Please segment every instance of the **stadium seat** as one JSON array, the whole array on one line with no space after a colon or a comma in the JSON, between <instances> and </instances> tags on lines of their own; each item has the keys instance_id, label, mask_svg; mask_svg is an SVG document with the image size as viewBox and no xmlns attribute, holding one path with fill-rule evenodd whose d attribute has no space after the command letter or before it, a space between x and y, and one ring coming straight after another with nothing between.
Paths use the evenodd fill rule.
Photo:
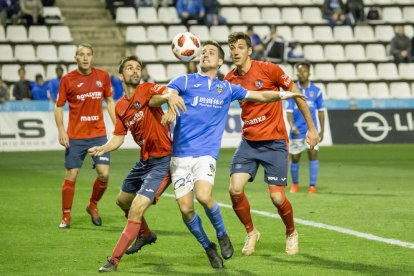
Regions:
<instances>
[{"instance_id":1,"label":"stadium seat","mask_svg":"<svg viewBox=\"0 0 414 276\"><path fill-rule=\"evenodd\" d=\"M403 18L405 22L409 22L412 23L414 22L414 7L412 6L410 7L404 7L403 10ZM412 3L413 5L414 3L414 2Z\"/></svg>"},{"instance_id":2,"label":"stadium seat","mask_svg":"<svg viewBox=\"0 0 414 276\"><path fill-rule=\"evenodd\" d=\"M399 78L397 67L395 63L381 63L377 65L377 70L379 79L390 80L394 80Z\"/></svg>"},{"instance_id":3,"label":"stadium seat","mask_svg":"<svg viewBox=\"0 0 414 276\"><path fill-rule=\"evenodd\" d=\"M338 79L343 80L355 80L357 79L356 72L354 64L350 63L343 63L341 64L337 64L336 67L336 74Z\"/></svg>"},{"instance_id":4,"label":"stadium seat","mask_svg":"<svg viewBox=\"0 0 414 276\"><path fill-rule=\"evenodd\" d=\"M374 32L371 26L367 25L368 26L355 26L354 31L354 36L356 41L365 42L372 42L375 40L374 36Z\"/></svg>"},{"instance_id":5,"label":"stadium seat","mask_svg":"<svg viewBox=\"0 0 414 276\"><path fill-rule=\"evenodd\" d=\"M210 32L207 26L203 25L192 25L191 27L190 25L189 31L198 37L201 41L205 41L210 39Z\"/></svg>"},{"instance_id":6,"label":"stadium seat","mask_svg":"<svg viewBox=\"0 0 414 276\"><path fill-rule=\"evenodd\" d=\"M382 11L382 20L387 23L401 23L403 22L401 9L398 7L384 7Z\"/></svg>"},{"instance_id":7,"label":"stadium seat","mask_svg":"<svg viewBox=\"0 0 414 276\"><path fill-rule=\"evenodd\" d=\"M4 26L0 25L0 42L5 42L6 40L6 36Z\"/></svg>"},{"instance_id":8,"label":"stadium seat","mask_svg":"<svg viewBox=\"0 0 414 276\"><path fill-rule=\"evenodd\" d=\"M11 82L15 82L19 80L18 70L21 66L18 64L3 64L1 69L2 79L5 81Z\"/></svg>"},{"instance_id":9,"label":"stadium seat","mask_svg":"<svg viewBox=\"0 0 414 276\"><path fill-rule=\"evenodd\" d=\"M315 67L315 78L319 80L335 80L336 78L335 70L333 65L331 64L316 64Z\"/></svg>"},{"instance_id":10,"label":"stadium seat","mask_svg":"<svg viewBox=\"0 0 414 276\"><path fill-rule=\"evenodd\" d=\"M283 64L279 64L279 65L281 68L285 73L285 74L289 76L293 79L295 79L295 75L294 77L295 72L294 71L293 66L287 63Z\"/></svg>"},{"instance_id":11,"label":"stadium seat","mask_svg":"<svg viewBox=\"0 0 414 276\"><path fill-rule=\"evenodd\" d=\"M58 57L60 61L65 62L73 62L75 61L74 57L76 53L76 46L74 45L61 45L59 46L58 47Z\"/></svg>"},{"instance_id":12,"label":"stadium seat","mask_svg":"<svg viewBox=\"0 0 414 276\"><path fill-rule=\"evenodd\" d=\"M68 67L68 72L78 69L76 68L78 67L77 64L69 64Z\"/></svg>"},{"instance_id":13,"label":"stadium seat","mask_svg":"<svg viewBox=\"0 0 414 276\"><path fill-rule=\"evenodd\" d=\"M410 80L414 80L414 73L413 75L414 69L414 63L400 63L399 66L399 74L400 78Z\"/></svg>"},{"instance_id":14,"label":"stadium seat","mask_svg":"<svg viewBox=\"0 0 414 276\"><path fill-rule=\"evenodd\" d=\"M247 25L234 25L230 27L230 33L235 32L247 32ZM256 33L256 29L254 28L259 27L267 27L268 29L268 26L260 26L254 25L253 28L254 32ZM262 36L260 36L261 35L257 33L260 37L262 38Z\"/></svg>"},{"instance_id":15,"label":"stadium seat","mask_svg":"<svg viewBox=\"0 0 414 276\"><path fill-rule=\"evenodd\" d=\"M275 7L265 7L267 8L262 8L261 11L262 17L261 17L264 23L271 24L280 24L281 22L281 17L279 8Z\"/></svg>"},{"instance_id":16,"label":"stadium seat","mask_svg":"<svg viewBox=\"0 0 414 276\"><path fill-rule=\"evenodd\" d=\"M141 59L145 62L153 62L158 60L158 59L155 48L153 45L139 45L136 47L136 51L135 51L137 56L141 57Z\"/></svg>"},{"instance_id":17,"label":"stadium seat","mask_svg":"<svg viewBox=\"0 0 414 276\"><path fill-rule=\"evenodd\" d=\"M159 43L170 42L167 36L167 31L165 27L163 26L148 26L146 30L147 31L147 35L148 41L155 43Z\"/></svg>"},{"instance_id":18,"label":"stadium seat","mask_svg":"<svg viewBox=\"0 0 414 276\"><path fill-rule=\"evenodd\" d=\"M270 30L269 26L265 26L261 25L262 26L255 25L257 26L253 26L253 31L263 39L264 38L270 34ZM231 32L233 32L233 30L242 31L242 32L246 32L246 27L244 26L232 26L231 28Z\"/></svg>"},{"instance_id":19,"label":"stadium seat","mask_svg":"<svg viewBox=\"0 0 414 276\"><path fill-rule=\"evenodd\" d=\"M55 45L54 45L48 44L50 45L38 45L36 51L36 55L38 60L42 62L58 62L59 59L58 58L57 51Z\"/></svg>"},{"instance_id":20,"label":"stadium seat","mask_svg":"<svg viewBox=\"0 0 414 276\"><path fill-rule=\"evenodd\" d=\"M160 60L160 61L171 62L178 61L178 60L174 55L171 49L171 46L169 45L158 45L157 48L157 55Z\"/></svg>"},{"instance_id":21,"label":"stadium seat","mask_svg":"<svg viewBox=\"0 0 414 276\"><path fill-rule=\"evenodd\" d=\"M220 68L219 71L220 72L225 76L230 70L229 66L228 65L224 63Z\"/></svg>"},{"instance_id":22,"label":"stadium seat","mask_svg":"<svg viewBox=\"0 0 414 276\"><path fill-rule=\"evenodd\" d=\"M241 7L240 14L241 20L243 23L250 24L258 24L263 22L262 18L260 17L262 16L260 11L258 7L243 7L242 9Z\"/></svg>"},{"instance_id":23,"label":"stadium seat","mask_svg":"<svg viewBox=\"0 0 414 276\"><path fill-rule=\"evenodd\" d=\"M386 51L384 45L380 44L369 44L367 45L366 46L366 57L368 60L385 62L390 60L390 57L387 56Z\"/></svg>"},{"instance_id":24,"label":"stadium seat","mask_svg":"<svg viewBox=\"0 0 414 276\"><path fill-rule=\"evenodd\" d=\"M324 50L325 54L325 58L330 61L344 61L345 59L344 49L343 49L342 45L326 45Z\"/></svg>"},{"instance_id":25,"label":"stadium seat","mask_svg":"<svg viewBox=\"0 0 414 276\"><path fill-rule=\"evenodd\" d=\"M411 25L405 25L404 27L405 33L409 38L413 37L414 35L414 27Z\"/></svg>"},{"instance_id":26,"label":"stadium seat","mask_svg":"<svg viewBox=\"0 0 414 276\"><path fill-rule=\"evenodd\" d=\"M303 22L313 24L320 24L325 23L325 21L322 16L321 9L318 7L305 7L302 9L303 21ZM307 0L305 0L309 3L311 1Z\"/></svg>"},{"instance_id":27,"label":"stadium seat","mask_svg":"<svg viewBox=\"0 0 414 276\"><path fill-rule=\"evenodd\" d=\"M369 86L369 97L375 99L386 99L390 97L389 95L389 91L388 86L385 82L376 82L374 83L370 83Z\"/></svg>"},{"instance_id":28,"label":"stadium seat","mask_svg":"<svg viewBox=\"0 0 414 276\"><path fill-rule=\"evenodd\" d=\"M333 42L334 40L332 30L329 26L315 26L313 29L313 36L316 42Z\"/></svg>"},{"instance_id":29,"label":"stadium seat","mask_svg":"<svg viewBox=\"0 0 414 276\"><path fill-rule=\"evenodd\" d=\"M324 83L320 83L316 82L314 83L322 92L322 94L324 99L327 98L326 92L326 88Z\"/></svg>"},{"instance_id":30,"label":"stadium seat","mask_svg":"<svg viewBox=\"0 0 414 276\"><path fill-rule=\"evenodd\" d=\"M146 34L146 30L144 26L127 26L126 31L126 42L129 43L143 43L148 42L148 39Z\"/></svg>"},{"instance_id":31,"label":"stadium seat","mask_svg":"<svg viewBox=\"0 0 414 276\"><path fill-rule=\"evenodd\" d=\"M65 43L72 42L73 40L70 30L68 26L51 26L50 31L50 40L54 42L61 43Z\"/></svg>"},{"instance_id":32,"label":"stadium seat","mask_svg":"<svg viewBox=\"0 0 414 276\"><path fill-rule=\"evenodd\" d=\"M328 83L327 88L326 95L327 93L328 98L335 99L348 99L347 87L346 86L344 83Z\"/></svg>"},{"instance_id":33,"label":"stadium seat","mask_svg":"<svg viewBox=\"0 0 414 276\"><path fill-rule=\"evenodd\" d=\"M137 13L137 17L138 23L154 24L155 23L159 24L160 20L158 19L158 15L157 10L153 7L139 7Z\"/></svg>"},{"instance_id":34,"label":"stadium seat","mask_svg":"<svg viewBox=\"0 0 414 276\"><path fill-rule=\"evenodd\" d=\"M393 37L394 37L395 33L393 27L389 25L379 25L375 26L375 40L382 42L390 42Z\"/></svg>"},{"instance_id":35,"label":"stadium seat","mask_svg":"<svg viewBox=\"0 0 414 276\"><path fill-rule=\"evenodd\" d=\"M222 9L221 7L220 14L227 19L227 23L232 24L238 24L242 23L241 20L239 10L237 7L223 7Z\"/></svg>"},{"instance_id":36,"label":"stadium seat","mask_svg":"<svg viewBox=\"0 0 414 276\"><path fill-rule=\"evenodd\" d=\"M55 64L48 64L46 67L46 79L49 80L55 78L56 78L56 69L57 65ZM60 65L63 69L63 73L66 74L67 72L66 66L64 65Z\"/></svg>"},{"instance_id":37,"label":"stadium seat","mask_svg":"<svg viewBox=\"0 0 414 276\"><path fill-rule=\"evenodd\" d=\"M170 42L171 41L172 41L175 36L179 33L187 32L188 30L186 26L182 25L171 25L169 26L168 27L168 32L167 36ZM199 39L203 41L205 39L201 39L197 34L193 33L194 34L199 37ZM195 26L199 26L197 25L192 25Z\"/></svg>"},{"instance_id":38,"label":"stadium seat","mask_svg":"<svg viewBox=\"0 0 414 276\"><path fill-rule=\"evenodd\" d=\"M56 24L61 23L62 20L63 22L63 17L60 9L58 6L54 6L48 7L49 6L44 6L43 9L43 15L47 24Z\"/></svg>"},{"instance_id":39,"label":"stadium seat","mask_svg":"<svg viewBox=\"0 0 414 276\"><path fill-rule=\"evenodd\" d=\"M137 12L135 8L131 7L118 7L116 10L116 23L123 24L133 24L137 23Z\"/></svg>"},{"instance_id":40,"label":"stadium seat","mask_svg":"<svg viewBox=\"0 0 414 276\"><path fill-rule=\"evenodd\" d=\"M359 63L361 64L357 64L356 69L358 78L362 80L374 80L378 79L377 72L375 65L372 63Z\"/></svg>"},{"instance_id":41,"label":"stadium seat","mask_svg":"<svg viewBox=\"0 0 414 276\"><path fill-rule=\"evenodd\" d=\"M226 62L230 62L232 61L230 55L230 49L227 43L226 43L222 45L221 45L223 50L225 54L225 60Z\"/></svg>"},{"instance_id":42,"label":"stadium seat","mask_svg":"<svg viewBox=\"0 0 414 276\"><path fill-rule=\"evenodd\" d=\"M167 79L165 68L164 65L160 64L149 64L146 66L149 74L154 80L156 82L164 82L168 81L168 77Z\"/></svg>"},{"instance_id":43,"label":"stadium seat","mask_svg":"<svg viewBox=\"0 0 414 276\"><path fill-rule=\"evenodd\" d=\"M30 44L19 44L14 47L14 52L15 58L17 61L24 62L33 62L37 60L34 47Z\"/></svg>"},{"instance_id":44,"label":"stadium seat","mask_svg":"<svg viewBox=\"0 0 414 276\"><path fill-rule=\"evenodd\" d=\"M347 60L352 61L362 61L366 60L365 50L363 46L361 45L346 45L345 48L345 55Z\"/></svg>"},{"instance_id":45,"label":"stadium seat","mask_svg":"<svg viewBox=\"0 0 414 276\"><path fill-rule=\"evenodd\" d=\"M20 43L23 42L27 42L28 40L27 31L24 25L8 25L6 29L6 40L10 42Z\"/></svg>"},{"instance_id":46,"label":"stadium seat","mask_svg":"<svg viewBox=\"0 0 414 276\"><path fill-rule=\"evenodd\" d=\"M299 42L304 43L309 42L313 42L314 40L311 27L307 26L294 26L293 29L293 40Z\"/></svg>"},{"instance_id":47,"label":"stadium seat","mask_svg":"<svg viewBox=\"0 0 414 276\"><path fill-rule=\"evenodd\" d=\"M251 0L252 4L259 6L269 5L274 4L272 0ZM220 4L222 1L223 0L220 0Z\"/></svg>"},{"instance_id":48,"label":"stadium seat","mask_svg":"<svg viewBox=\"0 0 414 276\"><path fill-rule=\"evenodd\" d=\"M35 78L36 74L41 74L45 79L45 71L43 65L39 64L27 64L29 65L25 65L26 77L27 80L31 81L35 81Z\"/></svg>"},{"instance_id":49,"label":"stadium seat","mask_svg":"<svg viewBox=\"0 0 414 276\"><path fill-rule=\"evenodd\" d=\"M181 63L176 63L178 64L168 64L166 70L167 78L170 80L179 76L187 73L187 69L185 65Z\"/></svg>"},{"instance_id":50,"label":"stadium seat","mask_svg":"<svg viewBox=\"0 0 414 276\"><path fill-rule=\"evenodd\" d=\"M289 7L287 8L282 8L281 13L281 18L283 23L298 24L304 23L302 21L302 17L300 9L296 7Z\"/></svg>"},{"instance_id":51,"label":"stadium seat","mask_svg":"<svg viewBox=\"0 0 414 276\"><path fill-rule=\"evenodd\" d=\"M307 60L312 61L320 62L325 60L325 58L323 49L321 45L305 45L304 48L304 55Z\"/></svg>"},{"instance_id":52,"label":"stadium seat","mask_svg":"<svg viewBox=\"0 0 414 276\"><path fill-rule=\"evenodd\" d=\"M413 96L410 90L409 84L406 82L392 82L390 85L390 97L393 98L412 98Z\"/></svg>"},{"instance_id":53,"label":"stadium seat","mask_svg":"<svg viewBox=\"0 0 414 276\"><path fill-rule=\"evenodd\" d=\"M176 24L181 22L181 21L178 15L175 7L160 7L158 10L158 20L159 18L160 22L170 24Z\"/></svg>"},{"instance_id":54,"label":"stadium seat","mask_svg":"<svg viewBox=\"0 0 414 276\"><path fill-rule=\"evenodd\" d=\"M49 31L47 27L45 26L31 25L33 26L30 26L28 35L28 39L33 42L50 42Z\"/></svg>"},{"instance_id":55,"label":"stadium seat","mask_svg":"<svg viewBox=\"0 0 414 276\"><path fill-rule=\"evenodd\" d=\"M292 41L292 35L291 28L288 26L279 26L278 25L277 30L278 35L282 36L286 41Z\"/></svg>"},{"instance_id":56,"label":"stadium seat","mask_svg":"<svg viewBox=\"0 0 414 276\"><path fill-rule=\"evenodd\" d=\"M220 26L211 26L210 29L210 37L218 42L227 42L228 37L229 33L229 30L227 26L222 25Z\"/></svg>"},{"instance_id":57,"label":"stadium seat","mask_svg":"<svg viewBox=\"0 0 414 276\"><path fill-rule=\"evenodd\" d=\"M348 88L348 90L349 98L354 99L368 99L369 97L367 84L362 82L360 83L349 83Z\"/></svg>"},{"instance_id":58,"label":"stadium seat","mask_svg":"<svg viewBox=\"0 0 414 276\"><path fill-rule=\"evenodd\" d=\"M16 60L14 58L12 46L8 44L1 44L0 47L0 54L1 52L0 58L0 62L12 62Z\"/></svg>"},{"instance_id":59,"label":"stadium seat","mask_svg":"<svg viewBox=\"0 0 414 276\"><path fill-rule=\"evenodd\" d=\"M338 41L339 42L353 42L354 40L352 29L350 26L345 25L343 26L336 26L334 29L334 40Z\"/></svg>"}]
</instances>

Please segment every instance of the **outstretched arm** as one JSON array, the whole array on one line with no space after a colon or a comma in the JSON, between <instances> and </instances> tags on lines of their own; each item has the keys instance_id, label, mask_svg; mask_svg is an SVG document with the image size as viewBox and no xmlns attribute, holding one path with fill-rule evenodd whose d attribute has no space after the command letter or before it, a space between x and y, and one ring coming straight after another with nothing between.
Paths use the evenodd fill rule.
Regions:
<instances>
[{"instance_id":1,"label":"outstretched arm","mask_svg":"<svg viewBox=\"0 0 414 276\"><path fill-rule=\"evenodd\" d=\"M109 141L105 144L101 146L95 146L88 149L88 154L92 156L101 156L105 153L110 152L117 149L122 145L124 141L125 135L113 135Z\"/></svg>"},{"instance_id":2,"label":"outstretched arm","mask_svg":"<svg viewBox=\"0 0 414 276\"><path fill-rule=\"evenodd\" d=\"M247 96L243 99L246 101L257 102L266 103L273 102L281 100L286 100L292 98L297 98L304 99L307 97L306 96L300 93L295 93L288 91L253 91L249 90Z\"/></svg>"},{"instance_id":3,"label":"outstretched arm","mask_svg":"<svg viewBox=\"0 0 414 276\"><path fill-rule=\"evenodd\" d=\"M148 105L151 107L159 107L163 104L167 102L169 110L171 109L172 112L176 115L180 116L180 110L181 110L186 113L186 107L183 99L179 96L177 91L173 89L169 88L167 88L162 95L153 95L150 100Z\"/></svg>"}]
</instances>

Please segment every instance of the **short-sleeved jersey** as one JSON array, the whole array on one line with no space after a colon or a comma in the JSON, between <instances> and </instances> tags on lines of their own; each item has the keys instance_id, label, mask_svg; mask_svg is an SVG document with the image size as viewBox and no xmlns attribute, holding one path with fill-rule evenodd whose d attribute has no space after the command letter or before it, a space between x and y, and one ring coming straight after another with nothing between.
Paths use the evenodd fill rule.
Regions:
<instances>
[{"instance_id":1,"label":"short-sleeved jersey","mask_svg":"<svg viewBox=\"0 0 414 276\"><path fill-rule=\"evenodd\" d=\"M62 77L59 89L58 97L56 105L60 107L65 105L66 101L69 103L69 121L67 131L69 138L74 139L82 139L93 138L102 136L106 136L106 132L102 105L103 99L112 96L111 85L109 75L107 72L94 67L89 75L84 75L76 70L71 71Z\"/></svg>"},{"instance_id":2,"label":"short-sleeved jersey","mask_svg":"<svg viewBox=\"0 0 414 276\"><path fill-rule=\"evenodd\" d=\"M323 102L323 96L322 92L319 87L317 87L314 83L310 82L308 87L304 88L300 86L299 81L297 84L302 94L306 95L306 101L310 111L315 126L317 126L316 111L323 111L325 108ZM298 135L294 135L291 130L290 135L290 139L302 139L306 137L306 133L308 129L306 122L302 114L298 108L294 100L290 98L287 102L286 111L293 113L293 122L296 128L299 130L300 134Z\"/></svg>"},{"instance_id":3,"label":"short-sleeved jersey","mask_svg":"<svg viewBox=\"0 0 414 276\"><path fill-rule=\"evenodd\" d=\"M283 139L288 139L285 125L283 115L282 101L267 103L246 102L239 103L242 109L241 117L244 123L242 135L245 140L257 141ZM282 88L288 91L293 84L291 78L285 74L283 70L278 66L269 62L256 61L252 60L250 69L247 73L241 76L238 73L237 68L232 69L224 78L234 84L239 84L248 90L257 91L271 90L278 91Z\"/></svg>"},{"instance_id":4,"label":"short-sleeved jersey","mask_svg":"<svg viewBox=\"0 0 414 276\"><path fill-rule=\"evenodd\" d=\"M187 112L178 117L174 131L173 140L173 156L177 157L200 156L210 155L217 160L225 125L227 121L228 112L231 102L235 100L243 100L247 94L247 90L237 85L233 85L226 81L221 81L216 77L211 82L210 77L195 73L180 76L170 82L167 86L178 91L180 96L184 99L187 108Z\"/></svg>"},{"instance_id":5,"label":"short-sleeved jersey","mask_svg":"<svg viewBox=\"0 0 414 276\"><path fill-rule=\"evenodd\" d=\"M161 125L161 119L164 113L161 107L149 107L148 104L153 95L162 94L167 87L151 83L144 83L139 85L138 85L133 95L129 100L124 96L119 99L115 107L116 117L116 122L113 134L118 135L126 135L129 129L134 140L141 148L141 159L146 160L150 157L163 157L171 154L171 148L170 129L168 125Z\"/></svg>"}]
</instances>

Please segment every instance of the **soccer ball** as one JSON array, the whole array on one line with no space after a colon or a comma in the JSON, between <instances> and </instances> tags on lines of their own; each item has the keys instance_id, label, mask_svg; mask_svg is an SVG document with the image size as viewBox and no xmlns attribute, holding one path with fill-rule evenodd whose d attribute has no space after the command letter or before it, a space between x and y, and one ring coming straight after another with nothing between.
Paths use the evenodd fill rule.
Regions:
<instances>
[{"instance_id":1,"label":"soccer ball","mask_svg":"<svg viewBox=\"0 0 414 276\"><path fill-rule=\"evenodd\" d=\"M180 33L175 36L172 42L172 51L177 58L182 61L187 62L191 61L192 60L197 57L198 54L201 46L200 40L193 34L189 32L184 32L186 33Z\"/></svg>"}]
</instances>

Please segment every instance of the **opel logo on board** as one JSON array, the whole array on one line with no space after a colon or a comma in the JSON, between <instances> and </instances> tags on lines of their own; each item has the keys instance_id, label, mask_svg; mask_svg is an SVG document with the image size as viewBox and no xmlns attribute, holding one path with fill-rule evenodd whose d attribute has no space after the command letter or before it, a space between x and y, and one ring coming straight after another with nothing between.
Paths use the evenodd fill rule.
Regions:
<instances>
[{"instance_id":1,"label":"opel logo on board","mask_svg":"<svg viewBox=\"0 0 414 276\"><path fill-rule=\"evenodd\" d=\"M367 112L362 114L354 124L358 131L361 136L368 141L373 142L377 142L381 141L387 137L389 131L392 130L385 118L380 114L376 112Z\"/></svg>"}]
</instances>

